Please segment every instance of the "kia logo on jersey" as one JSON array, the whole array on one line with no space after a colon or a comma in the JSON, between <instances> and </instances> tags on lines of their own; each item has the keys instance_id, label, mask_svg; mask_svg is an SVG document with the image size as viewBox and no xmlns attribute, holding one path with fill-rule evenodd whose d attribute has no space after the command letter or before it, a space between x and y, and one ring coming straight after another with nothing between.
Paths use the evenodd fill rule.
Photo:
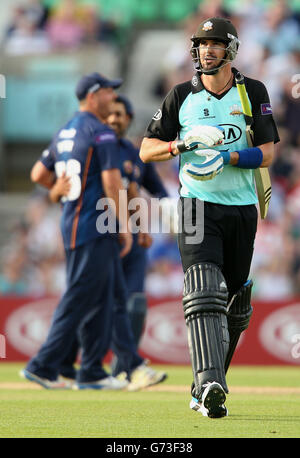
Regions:
<instances>
[{"instance_id":1,"label":"kia logo on jersey","mask_svg":"<svg viewBox=\"0 0 300 458\"><path fill-rule=\"evenodd\" d=\"M218 125L224 128L224 145L227 145L233 143L237 141L241 138L242 134L242 132L241 128L236 125L232 124L228 124L224 123L226 124L220 124Z\"/></svg>"}]
</instances>

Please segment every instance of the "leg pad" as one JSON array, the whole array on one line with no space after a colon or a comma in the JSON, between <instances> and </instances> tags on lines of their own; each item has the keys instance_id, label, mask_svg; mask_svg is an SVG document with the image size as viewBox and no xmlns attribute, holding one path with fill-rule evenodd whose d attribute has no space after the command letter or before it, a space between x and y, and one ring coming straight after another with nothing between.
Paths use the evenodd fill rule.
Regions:
<instances>
[{"instance_id":1,"label":"leg pad","mask_svg":"<svg viewBox=\"0 0 300 458\"><path fill-rule=\"evenodd\" d=\"M253 309L251 305L251 292L253 285L252 280L248 280L232 298L228 306L228 312L227 317L229 334L230 340L229 347L225 363L225 372L227 372L235 350L238 343L239 338L242 332L247 329L249 324Z\"/></svg>"},{"instance_id":2,"label":"leg pad","mask_svg":"<svg viewBox=\"0 0 300 458\"><path fill-rule=\"evenodd\" d=\"M229 343L229 339L227 323L227 304L228 294L225 280L219 268L213 264L198 264L190 267L185 275L183 298L183 308L188 331L188 343L194 378L194 383L193 394L196 398L200 396L203 383L215 381L221 384L227 393L228 390L225 378L224 365Z\"/></svg>"}]
</instances>

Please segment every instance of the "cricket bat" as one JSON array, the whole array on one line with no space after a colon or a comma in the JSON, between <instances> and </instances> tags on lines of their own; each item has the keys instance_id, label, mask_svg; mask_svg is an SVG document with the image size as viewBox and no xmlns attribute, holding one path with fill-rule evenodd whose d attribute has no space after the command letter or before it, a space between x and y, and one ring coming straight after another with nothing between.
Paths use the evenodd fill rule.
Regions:
<instances>
[{"instance_id":1,"label":"cricket bat","mask_svg":"<svg viewBox=\"0 0 300 458\"><path fill-rule=\"evenodd\" d=\"M261 218L264 219L266 218L268 210L271 197L272 190L270 177L269 173L268 168L261 167L254 170L255 181L256 185L256 190L258 198ZM249 148L253 146L253 133L252 126L253 120L252 113L246 90L244 81L244 77L241 73L237 73L235 77L236 84L240 99L246 123L246 135Z\"/></svg>"}]
</instances>

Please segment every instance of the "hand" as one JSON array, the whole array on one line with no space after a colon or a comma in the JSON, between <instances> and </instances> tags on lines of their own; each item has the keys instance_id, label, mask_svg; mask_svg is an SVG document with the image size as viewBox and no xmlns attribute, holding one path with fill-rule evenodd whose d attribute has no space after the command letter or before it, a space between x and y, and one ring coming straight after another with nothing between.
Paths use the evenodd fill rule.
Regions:
<instances>
[{"instance_id":1,"label":"hand","mask_svg":"<svg viewBox=\"0 0 300 458\"><path fill-rule=\"evenodd\" d=\"M144 248L150 248L152 244L153 240L149 233L145 233L139 232L138 235L138 244Z\"/></svg>"},{"instance_id":2,"label":"hand","mask_svg":"<svg viewBox=\"0 0 300 458\"><path fill-rule=\"evenodd\" d=\"M57 179L55 184L56 190L56 192L60 194L60 196L67 196L71 188L70 178L68 175L67 177L64 171L63 174L58 178Z\"/></svg>"},{"instance_id":3,"label":"hand","mask_svg":"<svg viewBox=\"0 0 300 458\"><path fill-rule=\"evenodd\" d=\"M128 232L119 233L119 241L122 246L122 248L120 252L120 257L122 258L127 255L130 251L132 247L133 239L131 232L128 231Z\"/></svg>"},{"instance_id":4,"label":"hand","mask_svg":"<svg viewBox=\"0 0 300 458\"><path fill-rule=\"evenodd\" d=\"M223 144L224 140L224 134L223 136L224 129L221 127L207 126L203 125L199 125L192 128L185 136L183 142L185 149L181 151L181 145L176 145L180 152L182 152L202 148L212 147L214 146Z\"/></svg>"},{"instance_id":5,"label":"hand","mask_svg":"<svg viewBox=\"0 0 300 458\"><path fill-rule=\"evenodd\" d=\"M62 197L66 197L70 191L71 188L70 177L66 176L65 172L63 172L63 174L59 177L57 179L55 183L50 190L49 195L51 201L54 202L58 202Z\"/></svg>"},{"instance_id":6,"label":"hand","mask_svg":"<svg viewBox=\"0 0 300 458\"><path fill-rule=\"evenodd\" d=\"M199 164L193 163L186 163L183 168L183 172L184 172L192 178L196 180L204 181L213 179L214 177L222 172L224 168L224 161L222 155L217 151L209 149L197 152L197 155L206 157L206 159L203 163Z\"/></svg>"}]
</instances>

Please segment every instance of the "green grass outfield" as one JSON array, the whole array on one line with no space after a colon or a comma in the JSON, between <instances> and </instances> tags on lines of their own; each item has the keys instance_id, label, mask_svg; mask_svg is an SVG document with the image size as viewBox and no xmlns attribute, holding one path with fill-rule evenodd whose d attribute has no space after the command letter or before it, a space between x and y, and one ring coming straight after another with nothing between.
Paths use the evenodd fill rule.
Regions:
<instances>
[{"instance_id":1,"label":"green grass outfield","mask_svg":"<svg viewBox=\"0 0 300 458\"><path fill-rule=\"evenodd\" d=\"M63 391L45 390L30 382L20 379L18 373L24 364L19 364L0 362L0 438L7 438L300 438L300 367L250 367L234 366L230 369L227 379L230 391L226 403L230 416L220 419L209 419L189 409L191 373L190 367L183 366L163 366L168 373L168 379L155 387L134 393L124 392L110 392L89 390L81 391Z\"/></svg>"}]
</instances>

